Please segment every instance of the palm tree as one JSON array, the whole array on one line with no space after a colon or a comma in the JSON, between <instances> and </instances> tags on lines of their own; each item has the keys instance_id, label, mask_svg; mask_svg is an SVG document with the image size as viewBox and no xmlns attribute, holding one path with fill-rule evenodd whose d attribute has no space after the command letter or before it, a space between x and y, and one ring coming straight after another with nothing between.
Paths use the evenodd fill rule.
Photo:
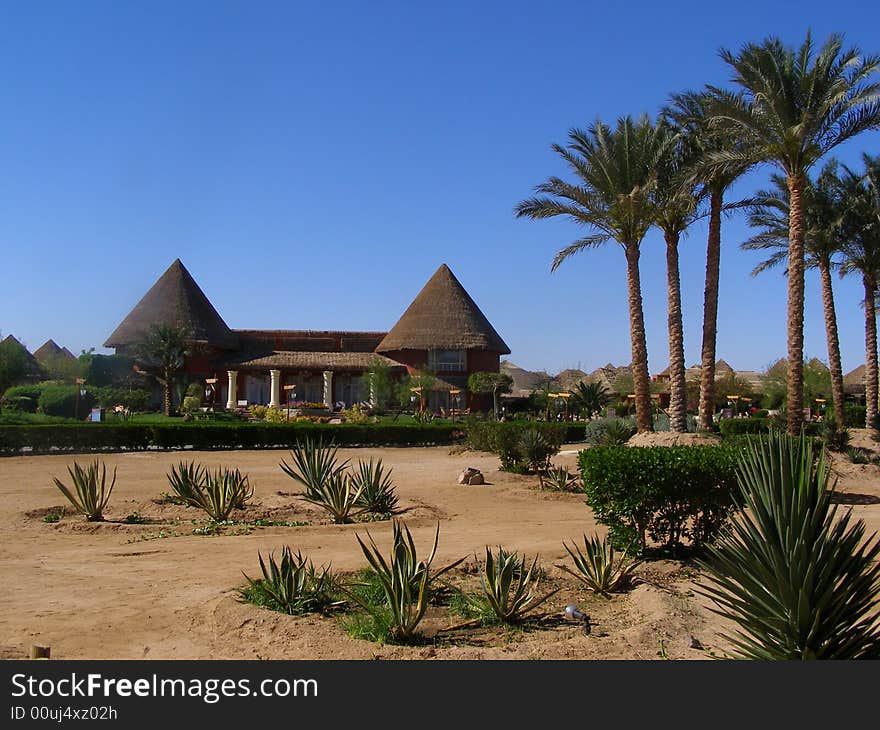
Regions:
<instances>
[{"instance_id":1,"label":"palm tree","mask_svg":"<svg viewBox=\"0 0 880 730\"><path fill-rule=\"evenodd\" d=\"M742 148L717 152L712 156L715 169L765 162L775 165L784 174L789 192L788 300L788 432L795 435L802 428L803 381L804 239L805 235L803 197L808 171L831 149L866 130L880 128L880 85L867 82L880 66L880 58L873 56L863 58L860 49L843 50L841 35L832 35L816 54L810 34L798 49L788 48L777 38L768 38L761 45L745 44L737 54L722 48L720 55L733 71L733 81L740 88L737 93L709 86L713 98L711 109L712 122L720 128L740 137L743 142Z\"/></svg>"},{"instance_id":2,"label":"palm tree","mask_svg":"<svg viewBox=\"0 0 880 730\"><path fill-rule=\"evenodd\" d=\"M652 415L645 331L639 268L640 244L655 219L651 195L657 163L670 143L669 135L659 129L644 115L635 121L629 116L619 119L614 129L598 121L586 131L572 129L567 146L556 145L552 147L567 163L577 178L574 184L553 176L535 189L542 195L522 201L515 209L516 216L541 219L563 216L592 231L558 252L551 267L554 271L572 255L614 240L623 248L627 265L627 281L632 357L637 423L639 432L652 430Z\"/></svg>"},{"instance_id":3,"label":"palm tree","mask_svg":"<svg viewBox=\"0 0 880 730\"><path fill-rule=\"evenodd\" d=\"M186 328L170 324L151 325L144 341L137 349L137 356L149 369L154 371L154 377L163 386L164 396L163 402L165 415L170 417L172 409L172 388L175 376L184 366L186 357L190 354L189 347L189 333Z\"/></svg>"},{"instance_id":4,"label":"palm tree","mask_svg":"<svg viewBox=\"0 0 880 730\"><path fill-rule=\"evenodd\" d=\"M840 180L841 192L846 205L844 219L844 258L840 275L861 274L864 292L866 360L865 364L866 402L866 426L871 427L875 426L878 409L878 366L876 304L878 277L880 270L880 155L874 157L864 154L863 159L865 173L859 174L844 166Z\"/></svg>"},{"instance_id":5,"label":"palm tree","mask_svg":"<svg viewBox=\"0 0 880 730\"><path fill-rule=\"evenodd\" d=\"M730 161L722 167L712 164L712 158L729 150L738 150L742 144L738 136L710 123L711 94L704 91L692 92L673 95L671 105L664 110L664 115L685 133L695 154L691 159L691 173L694 180L703 186L702 195L709 198L707 248L701 350L701 373L698 422L701 429L712 429L715 398L715 373L717 338L717 324L720 276L721 236L721 216L725 209L724 196L729 187L750 168L751 162L745 160L737 164Z\"/></svg>"},{"instance_id":6,"label":"palm tree","mask_svg":"<svg viewBox=\"0 0 880 730\"><path fill-rule=\"evenodd\" d=\"M670 429L674 432L685 432L687 428L687 404L678 244L682 235L697 216L699 202L696 185L689 177L695 150L687 135L675 129L666 122L660 121L657 126L671 137L665 153L659 160L656 171L657 178L652 195L655 211L655 223L662 232L666 246L668 310L670 401L669 407Z\"/></svg>"},{"instance_id":7,"label":"palm tree","mask_svg":"<svg viewBox=\"0 0 880 730\"><path fill-rule=\"evenodd\" d=\"M583 414L588 418L599 412L611 400L611 392L601 383L596 382L586 383L580 380L570 392L571 396L570 402L571 406L571 410L578 411Z\"/></svg>"},{"instance_id":8,"label":"palm tree","mask_svg":"<svg viewBox=\"0 0 880 730\"><path fill-rule=\"evenodd\" d=\"M804 225L805 269L817 268L820 276L834 411L838 429L843 430L846 425L841 358L831 272L837 265L834 258L842 249L842 224L843 214L839 180L836 173L837 162L833 159L827 163L814 184L807 177L804 192ZM761 230L741 245L744 250L772 250L771 255L752 271L753 276L781 264L787 259L789 239L789 193L787 183L782 176L775 174L771 177L774 189L757 192L749 219L750 225Z\"/></svg>"}]
</instances>

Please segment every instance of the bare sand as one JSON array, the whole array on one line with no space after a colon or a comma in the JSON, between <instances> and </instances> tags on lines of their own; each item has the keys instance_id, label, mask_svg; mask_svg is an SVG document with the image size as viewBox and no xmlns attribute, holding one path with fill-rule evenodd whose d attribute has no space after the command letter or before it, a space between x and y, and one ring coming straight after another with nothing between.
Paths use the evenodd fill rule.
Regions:
<instances>
[{"instance_id":1,"label":"bare sand","mask_svg":"<svg viewBox=\"0 0 880 730\"><path fill-rule=\"evenodd\" d=\"M388 545L392 526L388 521L338 526L329 524L320 512L296 498L297 486L277 466L287 451L181 452L114 454L100 457L119 472L105 523L89 523L70 513L52 525L42 518L65 504L50 477L66 478L66 465L89 458L62 455L0 458L0 658L25 657L32 642L50 646L54 658L160 659L335 659L406 658L616 659L699 658L723 654L727 646L717 633L725 627L693 589L698 575L692 566L674 561L655 561L639 569L640 583L631 591L608 600L591 595L555 566L567 559L561 542L602 531L579 494L540 492L536 478L500 472L497 457L479 452L451 453L449 447L342 450L343 458L381 457L391 467L405 513L401 515L414 534L420 548L427 549L439 521L441 538L436 565L481 552L487 544L539 555L547 573L546 583L561 589L547 605L548 620L530 631L500 629L439 634L431 644L417 647L385 646L347 636L337 617L291 617L238 602L235 589L258 570L257 555L288 545L340 571L356 571L365 564L354 535L369 530L382 547ZM201 513L163 502L170 465L183 458L237 467L249 473L256 486L254 505L237 518L309 523L291 527L227 527L222 535L192 534L206 522ZM845 458L836 462L842 495L872 531L880 529L880 467L852 465ZM564 606L574 602L593 617L592 634L563 618ZM486 486L459 486L456 475L468 465L484 471ZM578 446L567 445L554 463L574 469ZM431 635L449 621L429 614L424 626ZM855 444L879 451L866 432L856 432ZM150 520L151 524L125 524L121 520L134 512ZM474 580L460 570L453 579ZM694 636L703 648L692 647Z\"/></svg>"}]
</instances>

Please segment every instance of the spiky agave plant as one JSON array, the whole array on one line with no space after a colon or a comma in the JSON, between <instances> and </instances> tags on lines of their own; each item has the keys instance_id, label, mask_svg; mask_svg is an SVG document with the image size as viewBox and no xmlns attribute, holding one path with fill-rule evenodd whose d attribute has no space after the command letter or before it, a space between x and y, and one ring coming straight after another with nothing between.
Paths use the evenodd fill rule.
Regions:
<instances>
[{"instance_id":1,"label":"spiky agave plant","mask_svg":"<svg viewBox=\"0 0 880 730\"><path fill-rule=\"evenodd\" d=\"M233 479L239 481L240 486L236 494L236 501L232 508L242 510L246 509L248 503L253 497L255 490L254 486L250 482L249 475L241 473L239 469L232 470Z\"/></svg>"},{"instance_id":2,"label":"spiky agave plant","mask_svg":"<svg viewBox=\"0 0 880 730\"><path fill-rule=\"evenodd\" d=\"M299 552L293 553L289 546L283 546L280 561L276 561L274 554L270 553L266 560L258 553L262 578L251 578L245 574L248 585L238 591L241 600L292 615L314 612L326 612L340 603L336 598L338 583L329 566L323 566L319 569Z\"/></svg>"},{"instance_id":3,"label":"spiky agave plant","mask_svg":"<svg viewBox=\"0 0 880 730\"><path fill-rule=\"evenodd\" d=\"M115 466L109 488L107 484L107 472L106 465L96 460L84 467L75 462L72 467L67 468L72 481L72 488L69 488L57 478L52 477L56 486L73 506L76 510L85 516L88 521L103 521L103 511L108 502L116 481L116 470Z\"/></svg>"},{"instance_id":4,"label":"spiky agave plant","mask_svg":"<svg viewBox=\"0 0 880 730\"><path fill-rule=\"evenodd\" d=\"M399 500L396 495L391 477L392 469L386 471L381 458L375 461L371 457L369 462L359 461L351 476L352 485L361 490L356 504L372 513L387 515L395 513L398 509Z\"/></svg>"},{"instance_id":5,"label":"spiky agave plant","mask_svg":"<svg viewBox=\"0 0 880 730\"><path fill-rule=\"evenodd\" d=\"M584 551L575 542L570 546L563 541L564 547L572 559L576 569L575 571L564 565L556 566L572 575L580 581L590 590L605 596L623 588L631 582L633 571L643 562L628 557L623 553L616 557L614 548L605 537L601 540L595 535L590 539L584 534Z\"/></svg>"},{"instance_id":6,"label":"spiky agave plant","mask_svg":"<svg viewBox=\"0 0 880 730\"><path fill-rule=\"evenodd\" d=\"M204 466L193 461L188 463L181 461L176 465L172 465L171 473L166 476L175 495L172 499L176 502L189 506L199 506L197 501L196 494L204 484L206 476L206 470Z\"/></svg>"},{"instance_id":7,"label":"spiky agave plant","mask_svg":"<svg viewBox=\"0 0 880 730\"><path fill-rule=\"evenodd\" d=\"M311 496L318 496L322 488L333 475L343 472L348 464L348 460L338 464L338 448L331 442L325 444L322 437L313 438L306 435L302 440L298 440L291 452L292 465L282 460L280 466L287 475L304 486L306 493Z\"/></svg>"},{"instance_id":8,"label":"spiky agave plant","mask_svg":"<svg viewBox=\"0 0 880 730\"><path fill-rule=\"evenodd\" d=\"M539 481L541 489L555 491L578 491L578 476L569 472L567 468L563 467L551 468L539 474Z\"/></svg>"},{"instance_id":9,"label":"spiky agave plant","mask_svg":"<svg viewBox=\"0 0 880 730\"><path fill-rule=\"evenodd\" d=\"M537 555L530 566L526 571L527 558L524 554L521 558L516 552L510 553L499 546L495 554L487 545L485 561L480 576L484 596L496 618L504 623L515 624L520 623L527 618L528 614L544 603L557 593L559 589L555 589L542 596L535 594L540 581L537 572Z\"/></svg>"},{"instance_id":10,"label":"spiky agave plant","mask_svg":"<svg viewBox=\"0 0 880 730\"><path fill-rule=\"evenodd\" d=\"M247 499L252 492L246 475L242 475L238 469L220 468L213 471L207 471L204 482L193 494L193 505L202 509L216 522L222 522L227 520L233 509L239 508Z\"/></svg>"},{"instance_id":11,"label":"spiky agave plant","mask_svg":"<svg viewBox=\"0 0 880 730\"><path fill-rule=\"evenodd\" d=\"M386 560L368 531L366 544L357 534L357 540L368 563L381 584L390 616L391 637L400 642L410 641L415 637L418 625L424 616L429 602L429 590L432 582L462 562L464 558L457 560L438 571L431 573L431 568L437 549L439 538L439 522L436 530L433 545L426 559L419 559L415 544L408 527L396 519L393 523L393 537L390 559ZM376 607L352 592L346 592L370 614L377 614Z\"/></svg>"},{"instance_id":12,"label":"spiky agave plant","mask_svg":"<svg viewBox=\"0 0 880 730\"><path fill-rule=\"evenodd\" d=\"M749 439L739 466L738 479L743 509L714 545L707 545L708 557L700 563L709 581L698 589L716 603L715 612L737 623L740 629L726 636L742 659L839 659L880 658L880 543L873 534L866 541L864 521L851 521L851 510L838 515L832 502L833 486L828 488L830 472L822 452L815 458L811 441L804 436L795 437L773 432L764 439Z\"/></svg>"},{"instance_id":13,"label":"spiky agave plant","mask_svg":"<svg viewBox=\"0 0 880 730\"><path fill-rule=\"evenodd\" d=\"M364 509L356 509L363 488L355 486L348 474L341 472L335 472L325 479L320 486L300 494L301 499L320 507L328 513L336 524L350 523L353 516L365 511Z\"/></svg>"}]
</instances>

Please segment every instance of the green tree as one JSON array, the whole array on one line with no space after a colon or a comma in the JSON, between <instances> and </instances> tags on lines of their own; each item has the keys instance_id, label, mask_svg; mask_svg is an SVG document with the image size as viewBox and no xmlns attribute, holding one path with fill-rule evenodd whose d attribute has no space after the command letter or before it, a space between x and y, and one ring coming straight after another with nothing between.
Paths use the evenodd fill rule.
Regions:
<instances>
[{"instance_id":1,"label":"green tree","mask_svg":"<svg viewBox=\"0 0 880 730\"><path fill-rule=\"evenodd\" d=\"M370 367L367 373L367 379L370 389L370 398L374 399L373 406L378 409L383 409L387 407L393 395L394 389L394 382L391 375L391 368L387 361L381 358L376 357L371 360Z\"/></svg>"},{"instance_id":2,"label":"green tree","mask_svg":"<svg viewBox=\"0 0 880 730\"><path fill-rule=\"evenodd\" d=\"M807 177L804 189L804 227L805 267L818 269L820 275L832 397L836 423L842 430L846 423L844 405L843 376L835 305L832 282L832 270L838 266L835 257L843 248L843 202L839 193L840 183L836 173L837 163L833 160L828 162L814 183ZM761 191L755 196L748 223L760 231L741 245L744 250L764 250L772 253L752 271L753 276L785 262L788 257L789 229L789 192L785 179L779 175L772 175L773 189Z\"/></svg>"},{"instance_id":3,"label":"green tree","mask_svg":"<svg viewBox=\"0 0 880 730\"><path fill-rule=\"evenodd\" d=\"M861 276L864 290L865 341L866 359L865 377L866 387L866 426L873 427L878 411L878 364L876 310L876 298L878 291L878 273L880 269L880 156L871 157L865 153L863 157L864 172L858 173L844 166L840 181L842 196L846 203L843 226L844 258L841 270L842 275L852 274Z\"/></svg>"},{"instance_id":4,"label":"green tree","mask_svg":"<svg viewBox=\"0 0 880 730\"><path fill-rule=\"evenodd\" d=\"M0 341L0 394L10 387L16 384L25 376L27 369L27 363L26 354L22 348L16 343L12 339Z\"/></svg>"},{"instance_id":5,"label":"green tree","mask_svg":"<svg viewBox=\"0 0 880 730\"><path fill-rule=\"evenodd\" d=\"M671 104L664 113L683 131L694 154L690 159L691 173L694 181L702 185L702 195L709 198L707 247L701 351L701 373L698 410L700 429L712 429L715 400L715 376L718 306L720 283L721 234L722 213L726 208L724 197L729 187L752 166L749 160L729 161L722 167L712 162L717 156L741 150L742 142L738 135L711 123L712 94L706 91L692 91L673 96Z\"/></svg>"},{"instance_id":6,"label":"green tree","mask_svg":"<svg viewBox=\"0 0 880 730\"><path fill-rule=\"evenodd\" d=\"M147 333L145 340L137 349L138 358L163 387L164 395L163 402L165 415L170 417L172 410L172 390L177 374L183 369L186 358L191 352L189 342L189 333L187 329L179 326L162 324L151 326Z\"/></svg>"},{"instance_id":7,"label":"green tree","mask_svg":"<svg viewBox=\"0 0 880 730\"><path fill-rule=\"evenodd\" d=\"M867 130L880 128L880 105L877 101L878 85L868 81L880 66L880 57L864 56L858 48L843 49L842 36L832 35L816 53L810 34L798 49L786 47L779 38L768 38L760 44L746 43L737 54L723 48L719 55L731 68L737 92L712 87L712 122L730 134L738 134L744 143L740 149L720 151L713 155L714 168L722 170L746 164L772 163L784 174L789 193L788 300L788 432L793 435L800 432L803 414L803 347L805 234L803 194L809 169L836 146Z\"/></svg>"},{"instance_id":8,"label":"green tree","mask_svg":"<svg viewBox=\"0 0 880 730\"><path fill-rule=\"evenodd\" d=\"M600 412L605 405L611 400L611 392L603 384L595 382L587 383L580 381L570 392L571 396L569 407L571 411L580 412L584 417L589 418Z\"/></svg>"},{"instance_id":9,"label":"green tree","mask_svg":"<svg viewBox=\"0 0 880 730\"><path fill-rule=\"evenodd\" d=\"M655 185L657 164L672 141L664 128L659 130L646 115L634 120L628 116L619 119L614 129L598 121L585 131L574 129L569 134L569 144L564 147L557 144L552 147L569 166L577 179L573 184L553 176L537 187L538 196L523 201L516 206L515 216L536 219L565 217L592 232L559 251L552 264L553 271L572 255L614 241L620 245L626 258L627 286L637 422L639 432L653 429L647 352L639 264L641 242L656 218L651 193Z\"/></svg>"},{"instance_id":10,"label":"green tree","mask_svg":"<svg viewBox=\"0 0 880 730\"><path fill-rule=\"evenodd\" d=\"M510 392L513 384L513 380L511 376L505 373L487 372L474 372L468 378L468 390L473 393L478 394L487 394L491 393L493 398L493 411L494 417L497 421L499 417L499 398L500 394Z\"/></svg>"}]
</instances>

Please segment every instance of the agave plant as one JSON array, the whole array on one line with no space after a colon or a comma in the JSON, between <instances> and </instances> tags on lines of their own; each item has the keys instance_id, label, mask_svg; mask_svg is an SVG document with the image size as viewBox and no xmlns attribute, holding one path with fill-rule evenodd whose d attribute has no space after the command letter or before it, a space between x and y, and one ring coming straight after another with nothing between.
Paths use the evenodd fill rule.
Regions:
<instances>
[{"instance_id":1,"label":"agave plant","mask_svg":"<svg viewBox=\"0 0 880 730\"><path fill-rule=\"evenodd\" d=\"M600 541L597 535L590 538L584 535L584 552L574 543L570 546L563 541L563 545L573 560L576 570L571 569L564 565L556 566L572 575L580 581L590 590L606 596L627 586L631 582L633 570L643 562L627 557L625 552L615 559L615 551L611 543L604 538Z\"/></svg>"},{"instance_id":2,"label":"agave plant","mask_svg":"<svg viewBox=\"0 0 880 730\"><path fill-rule=\"evenodd\" d=\"M486 546L486 556L480 577L484 596L497 619L504 623L514 624L522 622L529 613L544 603L560 589L555 589L540 597L535 592L539 583L537 572L537 555L529 568L525 570L527 560L525 556L520 557L517 553L509 553L499 546L496 553Z\"/></svg>"},{"instance_id":3,"label":"agave plant","mask_svg":"<svg viewBox=\"0 0 880 730\"><path fill-rule=\"evenodd\" d=\"M193 505L202 509L216 522L222 522L227 520L233 509L242 508L248 498L253 494L253 490L250 486L246 475L242 475L238 469L224 468L206 472L204 483L193 493Z\"/></svg>"},{"instance_id":4,"label":"agave plant","mask_svg":"<svg viewBox=\"0 0 880 730\"><path fill-rule=\"evenodd\" d=\"M558 446L552 444L540 429L532 427L524 429L519 438L518 450L522 456L522 460L530 471L542 471L548 468L550 458L559 451Z\"/></svg>"},{"instance_id":5,"label":"agave plant","mask_svg":"<svg viewBox=\"0 0 880 730\"><path fill-rule=\"evenodd\" d=\"M569 472L567 468L563 467L557 467L551 468L539 474L539 481L541 489L556 491L578 491L578 476Z\"/></svg>"},{"instance_id":6,"label":"agave plant","mask_svg":"<svg viewBox=\"0 0 880 730\"><path fill-rule=\"evenodd\" d=\"M276 562L274 555L270 553L267 560L268 566L259 552L258 554L262 577L253 579L245 575L249 585L239 590L239 595L242 600L293 615L314 612L325 612L340 603L335 597L338 587L338 582L328 565L318 569L299 552L293 553L288 545L282 548L280 561Z\"/></svg>"},{"instance_id":7,"label":"agave plant","mask_svg":"<svg viewBox=\"0 0 880 730\"><path fill-rule=\"evenodd\" d=\"M103 521L103 511L108 502L116 481L116 468L114 468L112 479L108 487L106 481L107 472L106 465L96 460L84 467L75 462L72 468L68 466L68 472L71 478L73 487L69 488L57 478L53 477L54 482L57 487L79 513L84 515L88 521Z\"/></svg>"},{"instance_id":8,"label":"agave plant","mask_svg":"<svg viewBox=\"0 0 880 730\"><path fill-rule=\"evenodd\" d=\"M357 466L350 478L353 486L361 490L356 504L373 513L386 515L395 513L398 509L399 500L396 495L391 477L392 468L386 471L381 458L376 461L371 457L369 462L359 461Z\"/></svg>"},{"instance_id":9,"label":"agave plant","mask_svg":"<svg viewBox=\"0 0 880 730\"><path fill-rule=\"evenodd\" d=\"M355 509L364 487L356 487L349 475L342 472L335 472L325 479L320 487L302 493L299 498L322 508L332 517L334 523L343 524L351 522L353 516L365 511L364 509Z\"/></svg>"},{"instance_id":10,"label":"agave plant","mask_svg":"<svg viewBox=\"0 0 880 730\"><path fill-rule=\"evenodd\" d=\"M427 558L420 560L410 530L401 522L395 520L393 524L393 537L390 559L386 560L367 531L367 545L358 534L357 540L371 569L375 572L384 592L387 610L390 614L391 636L396 640L404 642L414 639L418 625L426 612L429 600L429 590L433 581L462 562L463 558L453 562L435 573L431 573L431 566L436 554L439 537L439 522L436 530L433 545ZM353 593L347 593L369 613L377 614L376 607Z\"/></svg>"},{"instance_id":11,"label":"agave plant","mask_svg":"<svg viewBox=\"0 0 880 730\"><path fill-rule=\"evenodd\" d=\"M173 491L176 496L172 498L175 502L190 506L198 506L196 494L204 485L206 477L206 470L204 466L191 462L187 463L181 461L176 465L172 465L171 473L167 475L168 480Z\"/></svg>"},{"instance_id":12,"label":"agave plant","mask_svg":"<svg viewBox=\"0 0 880 730\"><path fill-rule=\"evenodd\" d=\"M851 510L838 515L832 502L833 486L828 489L830 472L823 453L814 458L812 441L803 436L795 437L773 432L764 439L749 440L739 466L738 480L744 508L715 544L707 546L708 558L700 562L709 580L699 590L717 604L716 612L739 625L733 636L726 635L739 657L759 659L839 659L880 658L880 543L873 534L867 541L864 522L851 520Z\"/></svg>"},{"instance_id":13,"label":"agave plant","mask_svg":"<svg viewBox=\"0 0 880 730\"><path fill-rule=\"evenodd\" d=\"M348 464L347 460L341 464L337 463L338 448L332 442L325 444L322 437L313 438L307 435L302 441L298 440L291 452L292 464L287 464L283 459L280 465L281 469L289 476L304 486L307 495L318 497L322 489L332 476L343 472Z\"/></svg>"}]
</instances>

